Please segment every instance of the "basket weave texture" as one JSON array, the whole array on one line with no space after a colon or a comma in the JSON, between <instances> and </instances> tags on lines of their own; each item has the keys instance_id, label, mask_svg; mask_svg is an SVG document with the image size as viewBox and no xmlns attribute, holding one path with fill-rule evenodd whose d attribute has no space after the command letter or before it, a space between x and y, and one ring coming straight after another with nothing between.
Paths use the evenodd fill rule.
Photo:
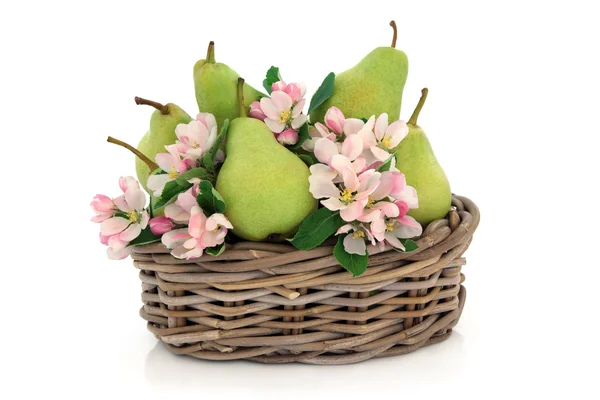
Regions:
<instances>
[{"instance_id":1,"label":"basket weave texture","mask_svg":"<svg viewBox=\"0 0 600 400\"><path fill-rule=\"evenodd\" d=\"M252 242L236 243L218 257L207 255L191 261L174 259L161 243L130 248L134 264L140 271L143 306L139 312L146 321L148 329L174 353L210 360L227 360L244 359L267 363L349 364L375 358L408 353L428 345L438 343L449 337L461 314L466 296L461 268L466 262L462 256L468 247L479 221L479 212L475 204L467 198L454 196L452 209L445 219L432 222L417 241L419 249L408 254L388 249L370 249L369 267L362 276L354 278L337 263L331 246L322 246L309 251L298 251L290 245Z\"/></svg>"}]
</instances>

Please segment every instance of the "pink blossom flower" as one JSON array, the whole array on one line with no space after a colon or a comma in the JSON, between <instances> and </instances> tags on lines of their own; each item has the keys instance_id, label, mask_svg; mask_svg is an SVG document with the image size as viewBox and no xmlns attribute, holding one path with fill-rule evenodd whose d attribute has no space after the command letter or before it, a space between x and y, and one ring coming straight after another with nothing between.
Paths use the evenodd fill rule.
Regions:
<instances>
[{"instance_id":1,"label":"pink blossom flower","mask_svg":"<svg viewBox=\"0 0 600 400\"><path fill-rule=\"evenodd\" d=\"M187 224L190 218L191 214L190 214L193 207L198 205L197 201L197 197L199 193L199 184L200 180L196 179L193 186L185 192L179 194L175 202L167 205L164 210L166 217L179 224Z\"/></svg>"},{"instance_id":2,"label":"pink blossom flower","mask_svg":"<svg viewBox=\"0 0 600 400\"><path fill-rule=\"evenodd\" d=\"M388 171L385 176L389 177L386 183L386 189L389 189L389 197L393 199L395 208L394 212L383 213L382 218L376 219L371 223L371 227L374 237L381 242L385 241L395 248L405 249L399 239L408 239L422 235L422 226L413 218L407 215L409 209L418 208L418 198L416 190L413 187L406 185L406 180L404 175L400 172ZM388 210L393 209L389 206Z\"/></svg>"},{"instance_id":3,"label":"pink blossom flower","mask_svg":"<svg viewBox=\"0 0 600 400\"><path fill-rule=\"evenodd\" d=\"M366 154L361 155L370 163L378 160L383 161L387 160L390 156L389 151L396 147L400 142L408 133L408 127L404 121L398 120L388 126L388 117L387 113L383 113L375 121L373 116L357 134L362 138Z\"/></svg>"},{"instance_id":4,"label":"pink blossom flower","mask_svg":"<svg viewBox=\"0 0 600 400\"><path fill-rule=\"evenodd\" d=\"M297 143L298 141L298 134L296 130L292 129L287 129L279 134L275 134L278 141L280 143L283 145L293 145Z\"/></svg>"},{"instance_id":5,"label":"pink blossom flower","mask_svg":"<svg viewBox=\"0 0 600 400\"><path fill-rule=\"evenodd\" d=\"M168 248L172 250L171 253L174 257L181 259L192 259L200 257L203 253L204 249L216 246L223 243L228 230L233 228L231 224L223 214L214 214L207 218L204 214L200 207L197 205L191 208L189 224L188 228L173 230L164 234L162 238L162 243Z\"/></svg>"},{"instance_id":6,"label":"pink blossom flower","mask_svg":"<svg viewBox=\"0 0 600 400\"><path fill-rule=\"evenodd\" d=\"M93 199L90 205L92 209L97 215L93 216L91 219L93 222L100 223L107 219L112 217L116 211L116 207L113 201L108 197L104 195L97 194Z\"/></svg>"},{"instance_id":7,"label":"pink blossom flower","mask_svg":"<svg viewBox=\"0 0 600 400\"><path fill-rule=\"evenodd\" d=\"M138 237L142 230L146 228L149 218L148 212L145 210L146 200L145 193L139 188L139 184L133 177L127 177L120 180L120 188L125 191L124 195L118 197L113 200L121 215L116 215L103 221L101 225L100 241L109 246L107 252L109 259L121 259L127 256L126 246L134 239Z\"/></svg>"},{"instance_id":8,"label":"pink blossom flower","mask_svg":"<svg viewBox=\"0 0 600 400\"><path fill-rule=\"evenodd\" d=\"M217 124L214 115L209 113L199 113L195 119L187 124L178 124L175 130L175 132L179 140L176 142L178 151L194 163L205 154L205 152L213 147L216 141L218 133L217 128Z\"/></svg>"},{"instance_id":9,"label":"pink blossom flower","mask_svg":"<svg viewBox=\"0 0 600 400\"><path fill-rule=\"evenodd\" d=\"M266 118L266 116L262 111L259 101L255 101L250 105L249 116L249 117L257 119L264 121Z\"/></svg>"},{"instance_id":10,"label":"pink blossom flower","mask_svg":"<svg viewBox=\"0 0 600 400\"><path fill-rule=\"evenodd\" d=\"M347 253L351 254L366 255L366 245L365 240L367 240L374 244L374 238L371 232L363 225L346 224L340 228L335 234L338 235L348 233L343 241L344 248Z\"/></svg>"},{"instance_id":11,"label":"pink blossom flower","mask_svg":"<svg viewBox=\"0 0 600 400\"><path fill-rule=\"evenodd\" d=\"M414 218L407 215L400 214L398 218L387 218L374 221L371 225L372 232L377 241L381 242L385 241L393 247L403 250L406 249L399 239L409 239L422 235L422 227Z\"/></svg>"},{"instance_id":12,"label":"pink blossom flower","mask_svg":"<svg viewBox=\"0 0 600 400\"><path fill-rule=\"evenodd\" d=\"M369 201L368 196L374 192L379 184L380 172L367 171L359 176L357 176L350 166L341 171L342 181L338 188L330 178L333 173L320 172L317 170L321 167L312 168L317 165L313 165L310 172L315 172L309 178L310 185L309 189L315 198L319 199L326 198L320 203L332 211L340 210L340 215L344 221L350 222L359 219L363 213L365 207Z\"/></svg>"},{"instance_id":13,"label":"pink blossom flower","mask_svg":"<svg viewBox=\"0 0 600 400\"><path fill-rule=\"evenodd\" d=\"M398 205L394 203L392 194L394 191L401 190L406 186L406 180L404 175L398 171L386 171L381 173L380 184L376 189L369 197L369 202L367 203L365 211L359 220L363 222L372 222L380 218L397 218L400 213ZM364 175L368 176L366 172Z\"/></svg>"},{"instance_id":14,"label":"pink blossom flower","mask_svg":"<svg viewBox=\"0 0 600 400\"><path fill-rule=\"evenodd\" d=\"M177 143L176 145L164 146L169 153L158 153L155 159L158 166L167 174L156 174L148 176L147 187L152 190L155 197L160 197L166 183L176 179L180 174L188 170L191 165L189 161L182 160L182 154L179 152Z\"/></svg>"},{"instance_id":15,"label":"pink blossom flower","mask_svg":"<svg viewBox=\"0 0 600 400\"><path fill-rule=\"evenodd\" d=\"M164 216L159 216L153 218L149 220L148 224L152 233L158 236L161 236L167 232L173 230L174 224L171 219Z\"/></svg>"},{"instance_id":16,"label":"pink blossom flower","mask_svg":"<svg viewBox=\"0 0 600 400\"><path fill-rule=\"evenodd\" d=\"M298 130L307 120L307 116L301 113L305 103L304 98L294 105L294 101L290 95L283 91L278 90L271 93L271 98L264 97L260 101L261 110L267 117L264 121L273 133L280 133L287 128Z\"/></svg>"}]
</instances>

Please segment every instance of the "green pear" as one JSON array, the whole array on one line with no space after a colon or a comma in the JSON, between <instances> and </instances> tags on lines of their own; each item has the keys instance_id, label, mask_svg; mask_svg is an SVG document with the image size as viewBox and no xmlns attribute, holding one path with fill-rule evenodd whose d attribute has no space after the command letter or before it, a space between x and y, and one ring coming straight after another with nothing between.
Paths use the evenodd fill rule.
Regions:
<instances>
[{"instance_id":1,"label":"green pear","mask_svg":"<svg viewBox=\"0 0 600 400\"><path fill-rule=\"evenodd\" d=\"M317 209L317 200L313 198L309 190L309 170L302 160L278 142L271 131L264 122L246 116L245 107L241 108L239 118L232 121L227 132L226 147L227 156L218 176L216 184L216 188L225 201L226 207L225 214L233 225L233 233L243 239L254 241L280 241L292 236L297 230L302 221ZM243 79L240 78L239 91L239 103L244 104L242 100Z\"/></svg>"},{"instance_id":2,"label":"green pear","mask_svg":"<svg viewBox=\"0 0 600 400\"><path fill-rule=\"evenodd\" d=\"M423 129L417 123L418 116L425 102L429 89L424 88L419 102L407 124L409 128L409 133L393 151L396 155L397 167L406 177L407 184L414 187L417 191L419 207L410 211L408 214L415 218L419 223L426 225L435 220L445 217L451 206L452 196L449 182L443 170L435 156L429 141Z\"/></svg>"},{"instance_id":3,"label":"green pear","mask_svg":"<svg viewBox=\"0 0 600 400\"><path fill-rule=\"evenodd\" d=\"M408 71L408 58L404 52L395 48L397 33L396 25L393 20L390 24L394 30L394 34L391 47L378 47L372 51L353 67L339 74L335 77L333 93L326 101L310 113L310 123L324 122L325 114L330 107L334 106L340 109L346 118L368 118L373 115L387 113L390 122L399 119L403 93Z\"/></svg>"},{"instance_id":4,"label":"green pear","mask_svg":"<svg viewBox=\"0 0 600 400\"><path fill-rule=\"evenodd\" d=\"M137 147L139 151L152 160L155 160L156 154L166 152L165 146L170 145L175 143L177 139L175 129L178 124L188 124L192 119L185 111L175 104L169 103L165 105L138 97L134 97L137 105L149 105L156 108L151 117L150 122L150 129L142 138ZM148 193L153 193L146 186L147 180L152 171L144 161L138 157L135 162L136 166L136 171L139 182Z\"/></svg>"},{"instance_id":5,"label":"green pear","mask_svg":"<svg viewBox=\"0 0 600 400\"><path fill-rule=\"evenodd\" d=\"M239 74L225 64L216 62L214 54L214 42L210 41L208 49L206 59L198 60L194 66L193 72L196 98L200 112L208 112L214 115L219 128L221 127L225 118L231 121L240 116L238 104L237 89ZM248 85L244 85L244 106L249 107L251 103L266 95Z\"/></svg>"}]
</instances>

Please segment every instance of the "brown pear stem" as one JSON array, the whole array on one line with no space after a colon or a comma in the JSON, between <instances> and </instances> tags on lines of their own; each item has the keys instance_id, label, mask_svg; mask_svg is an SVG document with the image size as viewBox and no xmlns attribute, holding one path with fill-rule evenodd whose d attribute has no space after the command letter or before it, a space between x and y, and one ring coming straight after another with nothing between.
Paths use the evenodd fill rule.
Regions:
<instances>
[{"instance_id":1,"label":"brown pear stem","mask_svg":"<svg viewBox=\"0 0 600 400\"><path fill-rule=\"evenodd\" d=\"M160 111L162 115L168 115L169 113L169 109L167 105L164 105L160 103L142 98L135 96L135 101L137 105L147 105L151 106Z\"/></svg>"},{"instance_id":2,"label":"brown pear stem","mask_svg":"<svg viewBox=\"0 0 600 400\"><path fill-rule=\"evenodd\" d=\"M209 44L207 51L206 59L206 63L215 63L214 45L214 41L210 41Z\"/></svg>"},{"instance_id":3,"label":"brown pear stem","mask_svg":"<svg viewBox=\"0 0 600 400\"><path fill-rule=\"evenodd\" d=\"M107 139L107 142L115 144L125 148L129 150L133 153L145 163L146 163L149 168L151 172L159 168L159 166L142 153L137 149L130 145L124 142L109 136Z\"/></svg>"},{"instance_id":4,"label":"brown pear stem","mask_svg":"<svg viewBox=\"0 0 600 400\"><path fill-rule=\"evenodd\" d=\"M420 113L425 103L428 94L428 90L427 88L423 88L421 93L422 93L421 97L415 109L408 122L408 124L415 126L417 125L417 121Z\"/></svg>"},{"instance_id":5,"label":"brown pear stem","mask_svg":"<svg viewBox=\"0 0 600 400\"><path fill-rule=\"evenodd\" d=\"M394 48L396 47L397 35L397 28L396 24L394 20L391 20L389 24L393 29L393 37L391 47Z\"/></svg>"},{"instance_id":6,"label":"brown pear stem","mask_svg":"<svg viewBox=\"0 0 600 400\"><path fill-rule=\"evenodd\" d=\"M244 103L244 96L243 92L244 84L244 79L240 77L239 79L238 77L237 93L238 99L239 113L241 118L247 117L247 112Z\"/></svg>"}]
</instances>

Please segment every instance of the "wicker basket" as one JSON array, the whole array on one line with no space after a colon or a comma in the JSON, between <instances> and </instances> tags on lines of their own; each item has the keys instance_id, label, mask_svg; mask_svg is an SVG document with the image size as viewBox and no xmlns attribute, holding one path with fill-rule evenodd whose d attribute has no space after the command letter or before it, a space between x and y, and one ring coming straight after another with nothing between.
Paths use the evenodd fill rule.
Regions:
<instances>
[{"instance_id":1,"label":"wicker basket","mask_svg":"<svg viewBox=\"0 0 600 400\"><path fill-rule=\"evenodd\" d=\"M331 246L324 246L308 251L298 251L289 245L246 242L235 244L218 257L207 255L193 261L175 260L161 243L131 248L134 264L141 272L143 306L139 314L148 321L147 328L173 352L211 360L245 359L267 363L345 364L359 362L375 357L383 357L408 353L427 345L438 343L448 338L461 313L466 297L461 270L466 261L462 256L468 247L479 221L479 210L468 198L456 196L452 199L454 208L445 219L431 223L418 241L419 249L411 253L402 253L391 250L370 252L369 267L366 273L355 278L336 263Z\"/></svg>"}]
</instances>

